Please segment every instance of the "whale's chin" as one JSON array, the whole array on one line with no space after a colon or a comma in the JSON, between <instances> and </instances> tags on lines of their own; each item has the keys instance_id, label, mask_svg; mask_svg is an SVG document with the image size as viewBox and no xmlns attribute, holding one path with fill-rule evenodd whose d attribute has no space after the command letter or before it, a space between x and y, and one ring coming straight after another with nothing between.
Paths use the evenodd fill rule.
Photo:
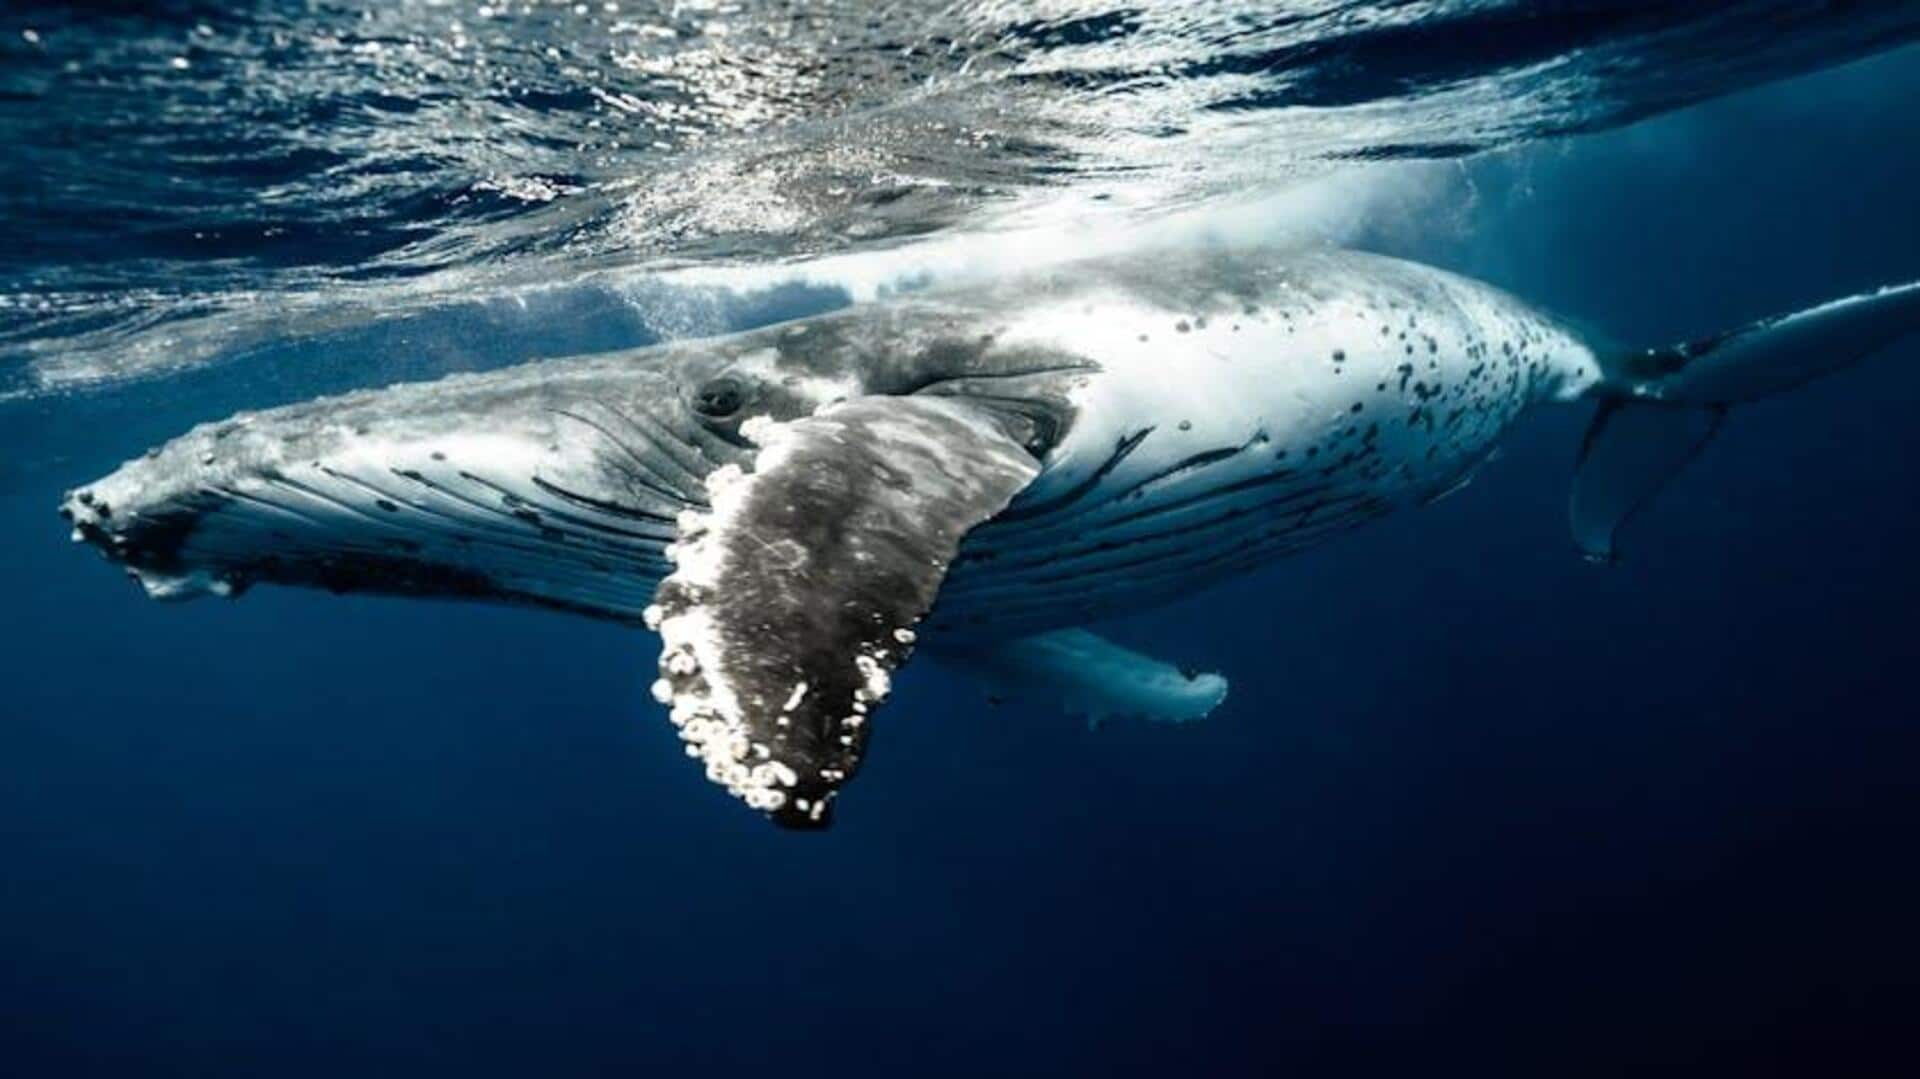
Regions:
<instances>
[{"instance_id":1,"label":"whale's chin","mask_svg":"<svg viewBox=\"0 0 1920 1079\"><path fill-rule=\"evenodd\" d=\"M285 584L334 592L452 598L533 605L604 618L636 621L668 567L665 555L679 513L701 505L702 450L654 419L601 397L561 398L547 393L508 410L473 411L497 399L433 385L399 388L242 417L196 429L65 498L60 511L73 524L73 536L124 567L152 598L169 600L238 595L257 583Z\"/></svg>"}]
</instances>

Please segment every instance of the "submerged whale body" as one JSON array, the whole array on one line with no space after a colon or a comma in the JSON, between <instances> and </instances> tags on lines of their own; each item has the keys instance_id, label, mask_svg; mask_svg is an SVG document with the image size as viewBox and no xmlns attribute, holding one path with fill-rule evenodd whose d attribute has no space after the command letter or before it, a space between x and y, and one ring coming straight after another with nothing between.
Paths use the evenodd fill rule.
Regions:
<instances>
[{"instance_id":1,"label":"submerged whale body","mask_svg":"<svg viewBox=\"0 0 1920 1079\"><path fill-rule=\"evenodd\" d=\"M256 582L519 603L647 624L663 641L654 693L711 779L784 825L818 828L861 761L892 678L920 644L995 686L1093 713L1198 718L1226 695L1222 677L1179 671L1077 627L1168 599L1458 488L1524 410L1541 403L1599 402L1576 468L1569 521L1586 555L1610 560L1620 526L1711 438L1729 405L1779 391L1862 358L1920 325L1920 284L1858 296L1678 347L1609 353L1500 290L1425 266L1353 252L1258 252L1141 255L1076 263L996 284L859 307L724 338L568 359L330 398L203 425L65 499L74 534L122 564L156 598L238 593Z\"/></svg>"}]
</instances>

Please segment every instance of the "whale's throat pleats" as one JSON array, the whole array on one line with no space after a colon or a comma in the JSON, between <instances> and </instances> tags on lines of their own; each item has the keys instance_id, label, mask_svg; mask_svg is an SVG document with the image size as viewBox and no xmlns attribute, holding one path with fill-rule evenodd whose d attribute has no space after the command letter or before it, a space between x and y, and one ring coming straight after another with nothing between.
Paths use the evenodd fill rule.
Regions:
<instances>
[{"instance_id":1,"label":"whale's throat pleats","mask_svg":"<svg viewBox=\"0 0 1920 1079\"><path fill-rule=\"evenodd\" d=\"M790 423L750 422L745 431L761 447L749 471L725 467L710 478L711 513L685 513L671 555L676 565L646 615L664 644L655 694L667 705L690 755L705 761L708 777L784 825L816 828L828 822L830 801L862 761L874 714L889 693L890 675L911 655L916 635L968 530L1000 512L1040 471L1007 417L963 400L935 397L870 397L844 402Z\"/></svg>"}]
</instances>

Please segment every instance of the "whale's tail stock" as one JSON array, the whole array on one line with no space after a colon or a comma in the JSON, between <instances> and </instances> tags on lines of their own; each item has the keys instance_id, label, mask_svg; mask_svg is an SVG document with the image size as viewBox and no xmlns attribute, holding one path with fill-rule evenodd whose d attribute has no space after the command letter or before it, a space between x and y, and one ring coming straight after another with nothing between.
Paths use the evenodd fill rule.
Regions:
<instances>
[{"instance_id":1,"label":"whale's tail stock","mask_svg":"<svg viewBox=\"0 0 1920 1079\"><path fill-rule=\"evenodd\" d=\"M1612 561L1618 529L1710 442L1730 406L1789 390L1820 376L1845 368L1920 330L1920 281L1837 300L1799 312L1770 318L1706 339L1614 356L1603 361L1604 377L1590 394L1601 401L1579 452L1570 504L1570 521L1575 541L1590 559Z\"/></svg>"}]
</instances>

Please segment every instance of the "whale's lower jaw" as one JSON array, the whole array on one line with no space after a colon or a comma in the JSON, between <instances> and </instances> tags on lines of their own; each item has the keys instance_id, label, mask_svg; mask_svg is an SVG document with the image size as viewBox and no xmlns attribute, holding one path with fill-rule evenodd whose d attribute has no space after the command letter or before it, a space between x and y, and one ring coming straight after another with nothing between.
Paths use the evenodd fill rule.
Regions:
<instances>
[{"instance_id":1,"label":"whale's lower jaw","mask_svg":"<svg viewBox=\"0 0 1920 1079\"><path fill-rule=\"evenodd\" d=\"M665 549L676 537L678 506L637 508L585 495L552 468L495 466L483 476L457 442L437 449L390 448L375 464L358 459L280 463L240 475L204 476L158 500L152 491L166 482L140 461L67 498L62 507L78 539L95 545L157 600L238 595L257 583L272 583L330 591L520 604L621 622L638 622L671 568ZM1325 484L1251 484L1237 473L1220 480L1195 475L1193 482L1226 490L1202 497L1182 487L1174 497L1102 507L1055 526L1046 521L989 525L968 540L927 626L936 639L989 640L1076 625L1157 604L1385 513L1388 502L1357 491L1328 492Z\"/></svg>"},{"instance_id":2,"label":"whale's lower jaw","mask_svg":"<svg viewBox=\"0 0 1920 1079\"><path fill-rule=\"evenodd\" d=\"M384 474L349 472L324 464L250 476L203 488L146 512L116 502L118 474L68 498L61 510L74 525L74 539L94 544L157 600L236 595L262 582L347 592L466 599L532 605L603 618L637 621L665 568L664 547L671 535L670 516L635 521L634 513L591 504L562 486L532 475L522 482L467 473L450 462L427 461L423 467L389 467Z\"/></svg>"},{"instance_id":3,"label":"whale's lower jaw","mask_svg":"<svg viewBox=\"0 0 1920 1079\"><path fill-rule=\"evenodd\" d=\"M664 554L681 512L698 504L702 452L632 401L513 386L499 390L479 379L403 387L299 405L201 426L68 496L60 507L78 541L91 543L160 600L237 594L258 583L278 583L333 591L456 598L527 604L611 619L636 620L669 567Z\"/></svg>"}]
</instances>

